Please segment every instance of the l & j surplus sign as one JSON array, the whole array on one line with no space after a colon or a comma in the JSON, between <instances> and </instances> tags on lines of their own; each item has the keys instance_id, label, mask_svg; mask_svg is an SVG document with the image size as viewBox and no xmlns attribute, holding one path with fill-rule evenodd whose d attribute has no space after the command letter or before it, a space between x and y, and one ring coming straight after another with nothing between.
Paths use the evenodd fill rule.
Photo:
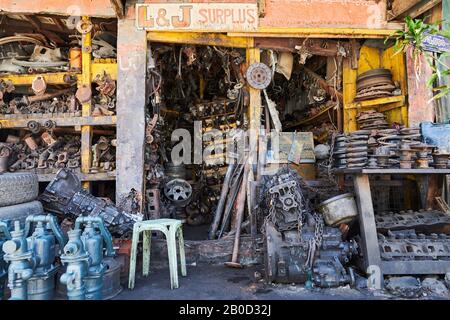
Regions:
<instances>
[{"instance_id":1,"label":"l & j surplus sign","mask_svg":"<svg viewBox=\"0 0 450 320\"><path fill-rule=\"evenodd\" d=\"M136 28L143 30L176 30L221 31L225 32L238 31L256 31L258 27L258 9L256 3L154 3L150 4L136 4Z\"/></svg>"}]
</instances>

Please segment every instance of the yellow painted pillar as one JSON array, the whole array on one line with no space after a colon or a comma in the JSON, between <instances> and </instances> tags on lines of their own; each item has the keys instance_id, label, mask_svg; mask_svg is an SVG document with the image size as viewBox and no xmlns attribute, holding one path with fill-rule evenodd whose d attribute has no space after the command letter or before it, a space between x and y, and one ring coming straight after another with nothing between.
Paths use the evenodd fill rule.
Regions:
<instances>
[{"instance_id":1,"label":"yellow painted pillar","mask_svg":"<svg viewBox=\"0 0 450 320\"><path fill-rule=\"evenodd\" d=\"M261 124L261 115L262 111L261 96L261 91L248 86L249 93L250 97L250 105L248 110L249 128L250 157L250 162L255 169L258 159L258 144L259 132ZM247 67L254 63L260 62L260 48L247 48L246 57Z\"/></svg>"},{"instance_id":2,"label":"yellow painted pillar","mask_svg":"<svg viewBox=\"0 0 450 320\"><path fill-rule=\"evenodd\" d=\"M80 86L87 86L91 89L91 66L92 37L91 32L87 33L82 35L82 72L81 79L78 84L80 88ZM92 126L81 126L81 171L88 174L91 166L92 156L91 150L92 136ZM90 101L82 105L82 117L91 116L92 102L91 98ZM83 182L83 188L89 188L89 182ZM89 20L89 17L83 17L82 20Z\"/></svg>"},{"instance_id":3,"label":"yellow painted pillar","mask_svg":"<svg viewBox=\"0 0 450 320\"><path fill-rule=\"evenodd\" d=\"M357 70L352 69L351 65L351 61L349 58L345 58L343 64L343 101L344 105L343 120L343 125L344 133L352 132L357 130L357 125L356 121L357 109L350 109L348 108L353 101L356 95L356 86Z\"/></svg>"}]
</instances>

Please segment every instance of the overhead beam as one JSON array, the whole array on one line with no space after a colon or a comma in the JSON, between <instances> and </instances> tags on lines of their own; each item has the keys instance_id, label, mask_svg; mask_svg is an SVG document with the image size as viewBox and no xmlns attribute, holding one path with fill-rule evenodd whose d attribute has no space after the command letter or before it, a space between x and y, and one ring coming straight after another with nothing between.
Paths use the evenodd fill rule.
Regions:
<instances>
[{"instance_id":1,"label":"overhead beam","mask_svg":"<svg viewBox=\"0 0 450 320\"><path fill-rule=\"evenodd\" d=\"M442 2L442 0L397 0L393 2L392 9L388 13L388 20L401 20L408 16L415 18L426 12Z\"/></svg>"},{"instance_id":2,"label":"overhead beam","mask_svg":"<svg viewBox=\"0 0 450 320\"><path fill-rule=\"evenodd\" d=\"M183 44L202 45L245 48L252 47L253 45L253 39L246 37L228 37L227 35L219 33L201 33L179 32L147 32L147 39L152 42L175 43Z\"/></svg>"},{"instance_id":3,"label":"overhead beam","mask_svg":"<svg viewBox=\"0 0 450 320\"><path fill-rule=\"evenodd\" d=\"M339 46L344 47L348 51L350 48L350 44L347 42L339 42L335 40L319 39L291 38L255 38L255 47L263 49L271 49L275 50L293 52L293 53L298 51L294 48L297 46L303 46L309 52L315 55L326 56L337 56L339 51Z\"/></svg>"},{"instance_id":4,"label":"overhead beam","mask_svg":"<svg viewBox=\"0 0 450 320\"><path fill-rule=\"evenodd\" d=\"M115 12L118 19L123 19L125 15L125 11L124 6L121 0L110 0L112 6Z\"/></svg>"},{"instance_id":5,"label":"overhead beam","mask_svg":"<svg viewBox=\"0 0 450 320\"><path fill-rule=\"evenodd\" d=\"M63 1L59 0L44 0L40 1L18 0L2 0L0 3L0 13L2 12L18 14L51 14L69 16L87 16L96 17L115 18L116 16L115 12L109 0L67 0Z\"/></svg>"}]
</instances>

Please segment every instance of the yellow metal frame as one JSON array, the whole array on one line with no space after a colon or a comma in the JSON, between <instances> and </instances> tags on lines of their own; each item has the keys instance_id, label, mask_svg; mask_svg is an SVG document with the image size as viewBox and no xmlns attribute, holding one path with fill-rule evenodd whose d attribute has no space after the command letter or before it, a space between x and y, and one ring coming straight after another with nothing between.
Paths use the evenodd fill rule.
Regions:
<instances>
[{"instance_id":1,"label":"yellow metal frame","mask_svg":"<svg viewBox=\"0 0 450 320\"><path fill-rule=\"evenodd\" d=\"M81 81L82 73L64 72L56 72L54 73L32 74L14 74L0 75L0 80L10 81L16 86L26 85L27 86L31 85L34 79L38 76L44 77L46 83L50 85L69 85L76 82ZM91 65L91 78L94 79L97 75L101 75L105 72L109 74L113 80L117 80L117 64L113 58L114 61L98 62L94 61ZM74 82L68 82L64 79L72 79Z\"/></svg>"}]
</instances>

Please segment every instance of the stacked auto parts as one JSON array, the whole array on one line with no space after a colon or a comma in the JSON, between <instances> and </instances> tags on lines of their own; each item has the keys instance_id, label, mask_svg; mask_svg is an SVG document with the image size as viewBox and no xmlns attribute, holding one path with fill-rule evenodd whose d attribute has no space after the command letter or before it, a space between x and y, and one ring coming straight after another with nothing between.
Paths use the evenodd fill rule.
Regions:
<instances>
[{"instance_id":1,"label":"stacked auto parts","mask_svg":"<svg viewBox=\"0 0 450 320\"><path fill-rule=\"evenodd\" d=\"M53 133L45 131L43 134L29 134L17 143L6 144L11 150L11 154L9 160L9 171L17 171L32 170L36 169L42 173L53 173L62 168L66 168L75 169L80 167L80 160L81 156L80 152L81 142L79 136L64 135L57 137Z\"/></svg>"},{"instance_id":2,"label":"stacked auto parts","mask_svg":"<svg viewBox=\"0 0 450 320\"><path fill-rule=\"evenodd\" d=\"M362 130L351 133L348 135L338 135L335 140L335 149L333 153L334 158L336 167L341 168L358 168L365 167L368 162L368 144L370 131Z\"/></svg>"},{"instance_id":3,"label":"stacked auto parts","mask_svg":"<svg viewBox=\"0 0 450 320\"><path fill-rule=\"evenodd\" d=\"M361 101L373 99L378 98L400 95L401 91L398 84L392 80L392 74L390 70L386 69L373 69L361 74L357 78L357 94L354 101Z\"/></svg>"}]
</instances>

